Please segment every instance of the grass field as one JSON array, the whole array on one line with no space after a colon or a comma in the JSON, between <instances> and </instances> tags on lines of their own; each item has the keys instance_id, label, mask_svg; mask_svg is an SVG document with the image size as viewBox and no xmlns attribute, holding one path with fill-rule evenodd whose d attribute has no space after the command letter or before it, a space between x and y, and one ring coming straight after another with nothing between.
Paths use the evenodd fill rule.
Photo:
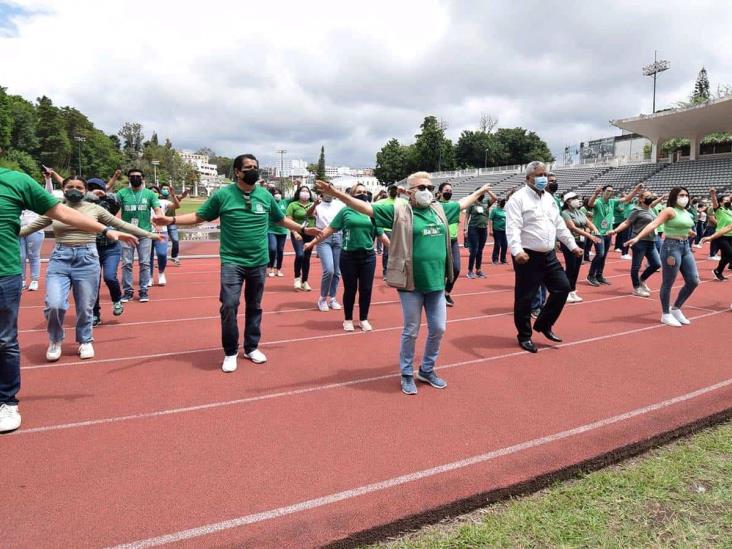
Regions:
<instances>
[{"instance_id":1,"label":"grass field","mask_svg":"<svg viewBox=\"0 0 732 549\"><path fill-rule=\"evenodd\" d=\"M176 212L177 215L194 212L206 199L200 198L186 198L181 201L181 206Z\"/></svg>"},{"instance_id":2,"label":"grass field","mask_svg":"<svg viewBox=\"0 0 732 549\"><path fill-rule=\"evenodd\" d=\"M615 466L610 467L573 481L559 483L535 494L496 504L464 516L447 520L396 540L376 546L390 549L504 547L606 547L610 548L641 547L732 547L732 423L728 422Z\"/></svg>"}]
</instances>

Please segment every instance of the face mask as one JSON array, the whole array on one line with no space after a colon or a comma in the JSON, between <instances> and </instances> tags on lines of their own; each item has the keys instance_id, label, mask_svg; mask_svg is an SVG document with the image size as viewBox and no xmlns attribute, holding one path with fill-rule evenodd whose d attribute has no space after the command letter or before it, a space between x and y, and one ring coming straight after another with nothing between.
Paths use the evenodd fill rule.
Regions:
<instances>
[{"instance_id":1,"label":"face mask","mask_svg":"<svg viewBox=\"0 0 732 549\"><path fill-rule=\"evenodd\" d=\"M282 198L280 194L275 194L274 197L275 201L279 202L281 199Z\"/></svg>"},{"instance_id":2,"label":"face mask","mask_svg":"<svg viewBox=\"0 0 732 549\"><path fill-rule=\"evenodd\" d=\"M580 208L581 204L581 201L578 199L571 199L569 203L570 207L576 209Z\"/></svg>"},{"instance_id":3,"label":"face mask","mask_svg":"<svg viewBox=\"0 0 732 549\"><path fill-rule=\"evenodd\" d=\"M299 199L302 201L310 201L310 193L306 191L303 191L299 193Z\"/></svg>"},{"instance_id":4,"label":"face mask","mask_svg":"<svg viewBox=\"0 0 732 549\"><path fill-rule=\"evenodd\" d=\"M725 202L723 205L724 208L728 209L732 208L732 203L728 202Z\"/></svg>"},{"instance_id":5,"label":"face mask","mask_svg":"<svg viewBox=\"0 0 732 549\"><path fill-rule=\"evenodd\" d=\"M650 206L656 199L655 197L651 196L650 197L646 197L643 201L644 204Z\"/></svg>"},{"instance_id":6,"label":"face mask","mask_svg":"<svg viewBox=\"0 0 732 549\"><path fill-rule=\"evenodd\" d=\"M81 201L85 196L84 192L77 189L68 189L64 191L64 196L69 203L77 203Z\"/></svg>"},{"instance_id":7,"label":"face mask","mask_svg":"<svg viewBox=\"0 0 732 549\"><path fill-rule=\"evenodd\" d=\"M167 190L162 190L161 192L161 196L165 198L167 198L169 195L169 191Z\"/></svg>"},{"instance_id":8,"label":"face mask","mask_svg":"<svg viewBox=\"0 0 732 549\"><path fill-rule=\"evenodd\" d=\"M681 208L685 208L688 204L689 200L689 198L685 196L683 197L678 197L677 200L677 206Z\"/></svg>"},{"instance_id":9,"label":"face mask","mask_svg":"<svg viewBox=\"0 0 732 549\"><path fill-rule=\"evenodd\" d=\"M143 181L142 176L137 175L133 175L129 177L130 184L134 187L139 187L142 185Z\"/></svg>"},{"instance_id":10,"label":"face mask","mask_svg":"<svg viewBox=\"0 0 732 549\"><path fill-rule=\"evenodd\" d=\"M243 171L242 180L245 184L250 185L254 185L259 179L259 169L252 169L250 170Z\"/></svg>"},{"instance_id":11,"label":"face mask","mask_svg":"<svg viewBox=\"0 0 732 549\"><path fill-rule=\"evenodd\" d=\"M446 192L442 193L442 198L445 200L450 200L452 196L453 193L451 192Z\"/></svg>"},{"instance_id":12,"label":"face mask","mask_svg":"<svg viewBox=\"0 0 732 549\"><path fill-rule=\"evenodd\" d=\"M548 182L548 178L545 176L537 176L539 177L535 177L534 184L537 190L538 190L542 191L546 189Z\"/></svg>"},{"instance_id":13,"label":"face mask","mask_svg":"<svg viewBox=\"0 0 732 549\"><path fill-rule=\"evenodd\" d=\"M354 195L354 198L361 200L365 202L369 202L369 199L368 194L364 193L360 193L362 194Z\"/></svg>"},{"instance_id":14,"label":"face mask","mask_svg":"<svg viewBox=\"0 0 732 549\"><path fill-rule=\"evenodd\" d=\"M554 194L558 189L558 183L554 182L552 183L548 183L546 187L547 192Z\"/></svg>"},{"instance_id":15,"label":"face mask","mask_svg":"<svg viewBox=\"0 0 732 549\"><path fill-rule=\"evenodd\" d=\"M502 200L498 202L498 207L502 209L504 208L506 203L505 200Z\"/></svg>"},{"instance_id":16,"label":"face mask","mask_svg":"<svg viewBox=\"0 0 732 549\"><path fill-rule=\"evenodd\" d=\"M434 200L434 196L432 192L428 190L421 191L417 190L414 195L415 204L419 207L425 208L429 206Z\"/></svg>"},{"instance_id":17,"label":"face mask","mask_svg":"<svg viewBox=\"0 0 732 549\"><path fill-rule=\"evenodd\" d=\"M333 198L332 196L324 195L320 198L323 202L328 203L332 202Z\"/></svg>"}]
</instances>

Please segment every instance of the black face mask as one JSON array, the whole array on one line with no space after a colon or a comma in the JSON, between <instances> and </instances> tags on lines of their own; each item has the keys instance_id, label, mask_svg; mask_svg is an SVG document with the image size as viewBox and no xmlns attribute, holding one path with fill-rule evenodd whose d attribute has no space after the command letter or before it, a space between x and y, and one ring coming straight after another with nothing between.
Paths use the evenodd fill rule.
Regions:
<instances>
[{"instance_id":1,"label":"black face mask","mask_svg":"<svg viewBox=\"0 0 732 549\"><path fill-rule=\"evenodd\" d=\"M453 193L451 192L446 192L442 193L442 198L445 200L450 200L452 196Z\"/></svg>"},{"instance_id":2,"label":"black face mask","mask_svg":"<svg viewBox=\"0 0 732 549\"><path fill-rule=\"evenodd\" d=\"M726 203L723 203L723 207L727 209L728 209L732 208L732 203L728 202L724 202Z\"/></svg>"},{"instance_id":3,"label":"black face mask","mask_svg":"<svg viewBox=\"0 0 732 549\"><path fill-rule=\"evenodd\" d=\"M484 195L480 195L479 197L478 195L477 202L483 202L483 201L485 197Z\"/></svg>"},{"instance_id":4,"label":"black face mask","mask_svg":"<svg viewBox=\"0 0 732 549\"><path fill-rule=\"evenodd\" d=\"M652 196L644 199L643 198L643 203L646 205L650 206L656 199L657 198Z\"/></svg>"},{"instance_id":5,"label":"black face mask","mask_svg":"<svg viewBox=\"0 0 732 549\"><path fill-rule=\"evenodd\" d=\"M134 187L139 187L143 184L143 180L142 176L137 175L133 175L129 177L130 184Z\"/></svg>"},{"instance_id":6,"label":"black face mask","mask_svg":"<svg viewBox=\"0 0 732 549\"><path fill-rule=\"evenodd\" d=\"M258 169L253 169L249 170L243 171L242 180L245 184L250 185L254 185L260 178Z\"/></svg>"},{"instance_id":7,"label":"black face mask","mask_svg":"<svg viewBox=\"0 0 732 549\"><path fill-rule=\"evenodd\" d=\"M66 200L70 203L77 203L84 199L85 193L77 189L68 189L64 191L64 196Z\"/></svg>"},{"instance_id":8,"label":"black face mask","mask_svg":"<svg viewBox=\"0 0 732 549\"><path fill-rule=\"evenodd\" d=\"M503 209L504 208L506 203L505 200L502 200L498 202L498 206Z\"/></svg>"},{"instance_id":9,"label":"black face mask","mask_svg":"<svg viewBox=\"0 0 732 549\"><path fill-rule=\"evenodd\" d=\"M368 194L362 193L363 194L354 195L354 198L366 202L370 202Z\"/></svg>"},{"instance_id":10,"label":"black face mask","mask_svg":"<svg viewBox=\"0 0 732 549\"><path fill-rule=\"evenodd\" d=\"M558 189L558 183L554 182L550 183L548 183L545 190L551 194L555 194Z\"/></svg>"}]
</instances>

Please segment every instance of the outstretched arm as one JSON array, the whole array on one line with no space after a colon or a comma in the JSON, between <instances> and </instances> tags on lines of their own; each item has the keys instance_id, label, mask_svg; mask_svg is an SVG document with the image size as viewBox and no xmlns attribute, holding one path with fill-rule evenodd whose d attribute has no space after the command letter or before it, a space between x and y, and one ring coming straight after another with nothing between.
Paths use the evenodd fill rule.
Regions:
<instances>
[{"instance_id":1,"label":"outstretched arm","mask_svg":"<svg viewBox=\"0 0 732 549\"><path fill-rule=\"evenodd\" d=\"M370 217L374 215L373 209L370 203L355 198L337 189L328 183L318 180L316 183L316 187L320 192L337 198L349 207Z\"/></svg>"}]
</instances>

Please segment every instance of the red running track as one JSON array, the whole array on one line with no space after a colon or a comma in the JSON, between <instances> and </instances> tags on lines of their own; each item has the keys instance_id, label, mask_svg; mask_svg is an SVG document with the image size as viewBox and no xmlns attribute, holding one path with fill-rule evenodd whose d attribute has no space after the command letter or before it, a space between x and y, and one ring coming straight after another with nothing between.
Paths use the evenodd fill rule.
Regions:
<instances>
[{"instance_id":1,"label":"red running track","mask_svg":"<svg viewBox=\"0 0 732 549\"><path fill-rule=\"evenodd\" d=\"M532 356L517 349L512 318L513 273L508 266L487 266L487 280L459 279L453 294L458 305L450 311L438 369L450 386L442 391L420 385L418 396L406 397L399 390L398 359L401 315L396 292L384 286L377 274L371 318L375 332L344 334L341 313L315 310L316 293L294 293L291 277L267 279L262 348L270 362L258 367L242 359L237 373L220 372L217 260L190 260L168 270L168 287L152 289L150 304L129 303L122 318L112 318L106 289L102 289L105 325L95 330L96 359L82 362L74 356L73 327L68 333L61 362L45 363L46 336L42 314L42 293L24 293L20 320L23 378L21 397L23 429L1 438L7 487L0 509L2 538L9 547L155 545L290 547L319 546L504 488L510 488L729 410L732 402L732 362L698 358L727 356L731 284L711 281L711 264L697 251L703 281L686 309L693 325L679 329L661 326L657 291L650 300L629 295L628 261L610 257L611 287L592 288L581 282L578 289L586 302L567 306L556 329L566 343L553 347L536 337L542 352ZM319 287L319 264L313 257L312 286ZM649 284L657 290L661 278L657 274Z\"/></svg>"}]
</instances>

